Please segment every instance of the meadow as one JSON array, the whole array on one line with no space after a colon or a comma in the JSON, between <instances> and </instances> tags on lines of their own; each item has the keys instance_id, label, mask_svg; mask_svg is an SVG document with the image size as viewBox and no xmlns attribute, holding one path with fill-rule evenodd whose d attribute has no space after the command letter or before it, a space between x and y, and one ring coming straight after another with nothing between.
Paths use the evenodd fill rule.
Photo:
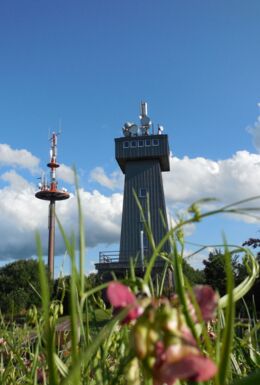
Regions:
<instances>
[{"instance_id":1,"label":"meadow","mask_svg":"<svg viewBox=\"0 0 260 385\"><path fill-rule=\"evenodd\" d=\"M84 265L85 252L84 225L79 196L77 194L79 211L79 245L74 235L68 236L57 219L71 262L71 274L68 288L60 286L61 296L59 300L51 298L51 284L43 262L41 241L38 234L36 238L39 266L41 307L32 307L25 315L26 321L20 325L2 316L0 326L0 384L99 385L142 385L185 385L196 384L219 385L260 385L259 323L253 302L243 302L246 317L239 318L236 312L236 304L243 299L253 286L259 274L259 264L248 247L229 247L223 239L223 245L225 258L226 294L222 297L207 285L191 286L183 271L183 261L185 250L184 228L189 224L204 220L209 216L227 213L250 214L254 209L245 205L255 200L244 201L208 212L201 211L201 202L194 203L158 244L154 242L149 220L145 224L147 235L153 248L153 255L147 263L143 277L136 277L133 260L128 275L120 282L115 276L113 281L102 283L92 287L85 286ZM247 271L247 277L235 288L231 261L233 254L239 254ZM166 263L160 277L153 276L153 267L159 257ZM63 317L63 299L66 293L69 297L69 316ZM173 276L174 289L166 286L166 278L170 271ZM171 253L167 255L161 251L166 241L171 243ZM79 260L76 262L76 250L79 250Z\"/></svg>"}]
</instances>

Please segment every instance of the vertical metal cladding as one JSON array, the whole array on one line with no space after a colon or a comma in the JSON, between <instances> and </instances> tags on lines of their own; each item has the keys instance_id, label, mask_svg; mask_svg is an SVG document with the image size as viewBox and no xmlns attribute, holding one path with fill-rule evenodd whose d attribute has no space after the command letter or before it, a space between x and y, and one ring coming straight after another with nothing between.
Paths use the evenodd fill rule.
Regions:
<instances>
[{"instance_id":1,"label":"vertical metal cladding","mask_svg":"<svg viewBox=\"0 0 260 385\"><path fill-rule=\"evenodd\" d=\"M149 136L125 138L120 138L116 139L116 158L125 176L124 194L120 246L120 262L129 261L130 257L136 257L140 258L141 254L140 233L144 228L144 224L140 215L140 211L134 197L133 191L135 191L142 205L146 216L150 213L151 225L155 243L157 243L161 240L168 230L165 226L160 215L163 215L166 225L167 223L165 200L161 172L169 170L169 148L167 135L149 135ZM152 253L151 247L144 231L144 256L149 259ZM141 140L145 146L138 146L132 145L132 142L137 142ZM164 251L169 252L169 245L167 242L164 247ZM149 142L144 142L149 139Z\"/></svg>"}]
</instances>

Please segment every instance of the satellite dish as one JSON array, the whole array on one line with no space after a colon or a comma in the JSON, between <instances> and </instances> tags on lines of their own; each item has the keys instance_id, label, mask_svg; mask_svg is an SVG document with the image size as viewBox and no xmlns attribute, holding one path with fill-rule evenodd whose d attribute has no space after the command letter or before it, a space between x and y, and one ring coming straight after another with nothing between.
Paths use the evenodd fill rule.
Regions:
<instances>
[{"instance_id":1,"label":"satellite dish","mask_svg":"<svg viewBox=\"0 0 260 385\"><path fill-rule=\"evenodd\" d=\"M123 133L125 137L130 136L130 134L129 130L124 127L122 128L123 132Z\"/></svg>"},{"instance_id":2,"label":"satellite dish","mask_svg":"<svg viewBox=\"0 0 260 385\"><path fill-rule=\"evenodd\" d=\"M131 134L131 135L136 136L138 133L138 126L136 124L132 124L130 128L129 126L129 130Z\"/></svg>"},{"instance_id":3,"label":"satellite dish","mask_svg":"<svg viewBox=\"0 0 260 385\"><path fill-rule=\"evenodd\" d=\"M131 135L130 128L135 124L131 122L127 122L125 123L124 124L124 125L122 129L123 131L124 136L126 136L126 137Z\"/></svg>"},{"instance_id":4,"label":"satellite dish","mask_svg":"<svg viewBox=\"0 0 260 385\"><path fill-rule=\"evenodd\" d=\"M162 125L158 125L158 133L159 135L163 132L164 128Z\"/></svg>"}]
</instances>

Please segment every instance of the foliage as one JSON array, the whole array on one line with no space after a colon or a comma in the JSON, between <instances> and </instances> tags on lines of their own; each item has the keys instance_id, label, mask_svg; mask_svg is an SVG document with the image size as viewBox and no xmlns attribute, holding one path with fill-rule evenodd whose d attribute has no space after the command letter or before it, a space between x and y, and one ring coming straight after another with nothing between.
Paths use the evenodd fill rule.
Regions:
<instances>
[{"instance_id":1,"label":"foliage","mask_svg":"<svg viewBox=\"0 0 260 385\"><path fill-rule=\"evenodd\" d=\"M210 285L215 289L222 295L226 294L225 293L226 287L225 258L223 252L217 249L210 253L208 259L203 261L205 267L203 271L205 279L204 282ZM255 307L257 314L260 314L260 299L259 295L260 289L260 278L258 277L255 281L254 285L249 292L245 296L246 303L252 312ZM239 261L239 255L234 255L231 260L231 264L233 275L234 275L235 285L237 285L242 282L245 278L247 274L247 270L244 264ZM244 242L243 246L251 246L254 248L259 247L259 243L258 240L250 238L248 242ZM237 306L237 310L240 315L246 316L246 310L244 305L241 300ZM256 261L259 265L260 261L260 254L257 254Z\"/></svg>"},{"instance_id":2,"label":"foliage","mask_svg":"<svg viewBox=\"0 0 260 385\"><path fill-rule=\"evenodd\" d=\"M250 238L242 244L244 245L242 246L249 246L255 249L255 248L259 248L260 246L260 239L258 238Z\"/></svg>"},{"instance_id":3,"label":"foliage","mask_svg":"<svg viewBox=\"0 0 260 385\"><path fill-rule=\"evenodd\" d=\"M203 261L204 266L204 270L205 282L210 285L215 289L222 295L224 295L226 291L227 279L225 269L225 255L221 250L215 249L214 251L209 253L208 259ZM245 267L239 261L239 255L232 255L231 262L232 271L234 276L234 280L236 285L243 281L247 273Z\"/></svg>"},{"instance_id":4,"label":"foliage","mask_svg":"<svg viewBox=\"0 0 260 385\"><path fill-rule=\"evenodd\" d=\"M260 277L258 277L255 282L255 283L253 287L249 292L246 297L246 300L252 302L252 298L253 299L254 305L259 316L260 316L260 295L259 297L260 289ZM256 249L260 247L260 239L250 238L250 239L244 242L242 246L248 246L254 248L252 249ZM257 260L258 264L260 268L260 252L257 252L256 259Z\"/></svg>"},{"instance_id":5,"label":"foliage","mask_svg":"<svg viewBox=\"0 0 260 385\"><path fill-rule=\"evenodd\" d=\"M182 264L183 264L182 269L183 267L183 272L186 277L192 286L196 284L201 284L205 283L205 274L203 270L196 269L191 266L185 259L183 259Z\"/></svg>"},{"instance_id":6,"label":"foliage","mask_svg":"<svg viewBox=\"0 0 260 385\"><path fill-rule=\"evenodd\" d=\"M53 285L53 289L51 299L54 301L58 301L62 302L63 306L63 315L69 315L70 311L70 281L71 277L69 276L62 276L60 277L54 281ZM101 283L101 282L97 274L93 273L92 273L87 276L84 276L84 284L85 290L89 290ZM93 295L90 300L94 301L98 302L100 297L100 293L97 293L95 297Z\"/></svg>"},{"instance_id":7,"label":"foliage","mask_svg":"<svg viewBox=\"0 0 260 385\"><path fill-rule=\"evenodd\" d=\"M38 269L38 261L32 260L20 260L4 266L0 270L0 290L1 294L0 299L0 308L2 313L15 315L27 309L33 305L39 306L41 302L39 292L40 294L40 289Z\"/></svg>"}]
</instances>

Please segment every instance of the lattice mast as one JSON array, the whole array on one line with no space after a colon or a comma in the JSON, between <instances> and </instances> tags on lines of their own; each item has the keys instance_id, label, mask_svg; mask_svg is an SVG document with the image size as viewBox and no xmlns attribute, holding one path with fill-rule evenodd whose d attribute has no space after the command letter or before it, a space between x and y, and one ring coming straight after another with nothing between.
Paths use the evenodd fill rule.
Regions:
<instances>
[{"instance_id":1,"label":"lattice mast","mask_svg":"<svg viewBox=\"0 0 260 385\"><path fill-rule=\"evenodd\" d=\"M58 134L55 132L53 132L50 139L51 143L50 156L50 161L47 165L50 169L50 183L47 182L44 176L42 176L42 182L37 186L41 189L34 195L39 199L50 201L49 208L49 222L48 229L49 233L48 238L48 268L50 277L53 279L54 275L54 264L55 242L55 202L58 201L68 199L70 195L65 189L59 190L58 187L58 183L56 177L56 169L60 166L57 161L57 138Z\"/></svg>"}]
</instances>

